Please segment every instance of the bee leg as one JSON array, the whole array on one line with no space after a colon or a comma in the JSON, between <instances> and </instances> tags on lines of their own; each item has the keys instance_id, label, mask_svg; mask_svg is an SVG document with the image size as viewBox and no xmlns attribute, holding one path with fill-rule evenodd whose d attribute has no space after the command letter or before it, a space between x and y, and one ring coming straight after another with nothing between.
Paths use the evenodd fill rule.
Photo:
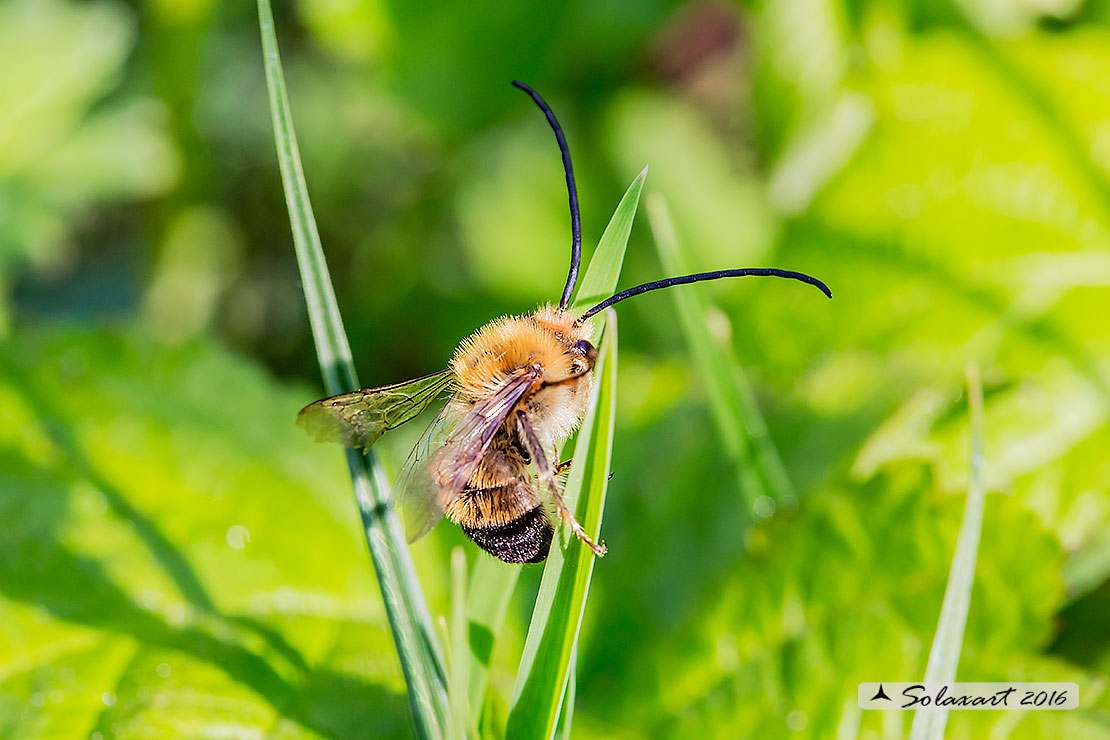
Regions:
<instances>
[{"instance_id":1,"label":"bee leg","mask_svg":"<svg viewBox=\"0 0 1110 740\"><path fill-rule=\"evenodd\" d=\"M556 475L562 474L565 470L569 469L572 463L572 459L568 459L568 460L556 463L555 470Z\"/></svg>"},{"instance_id":2,"label":"bee leg","mask_svg":"<svg viewBox=\"0 0 1110 740\"><path fill-rule=\"evenodd\" d=\"M607 550L604 542L596 543L591 539L566 505L559 488L555 469L551 466L531 424L525 412L518 409L517 418L521 440L531 456L541 480L548 488L561 519L570 527L573 533L589 547L599 557L604 556Z\"/></svg>"},{"instance_id":3,"label":"bee leg","mask_svg":"<svg viewBox=\"0 0 1110 740\"><path fill-rule=\"evenodd\" d=\"M564 522L569 526L576 536L586 544L593 551L596 556L601 557L606 554L607 548L604 542L596 543L591 539L566 505L557 486L553 480L548 480L547 483L557 509Z\"/></svg>"},{"instance_id":4,"label":"bee leg","mask_svg":"<svg viewBox=\"0 0 1110 740\"><path fill-rule=\"evenodd\" d=\"M555 381L546 381L541 384L541 388L547 388L560 386L576 382L581 378L589 374L591 372L588 368L587 370L573 374L563 379Z\"/></svg>"}]
</instances>

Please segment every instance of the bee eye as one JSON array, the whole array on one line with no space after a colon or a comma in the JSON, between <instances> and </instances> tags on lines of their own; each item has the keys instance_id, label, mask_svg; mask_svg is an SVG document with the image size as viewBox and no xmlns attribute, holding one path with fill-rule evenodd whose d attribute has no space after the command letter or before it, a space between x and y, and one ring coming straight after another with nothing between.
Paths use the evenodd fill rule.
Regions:
<instances>
[{"instance_id":1,"label":"bee eye","mask_svg":"<svg viewBox=\"0 0 1110 740\"><path fill-rule=\"evenodd\" d=\"M597 355L597 350L588 340L580 340L575 344L575 349L578 354L591 359L595 359Z\"/></svg>"}]
</instances>

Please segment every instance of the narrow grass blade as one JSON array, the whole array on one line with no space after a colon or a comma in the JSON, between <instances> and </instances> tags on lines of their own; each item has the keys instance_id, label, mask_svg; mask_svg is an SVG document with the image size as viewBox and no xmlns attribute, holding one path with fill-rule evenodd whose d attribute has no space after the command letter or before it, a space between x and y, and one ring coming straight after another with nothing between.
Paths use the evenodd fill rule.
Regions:
<instances>
[{"instance_id":1,"label":"narrow grass blade","mask_svg":"<svg viewBox=\"0 0 1110 740\"><path fill-rule=\"evenodd\" d=\"M480 716L487 686L489 666L495 637L499 632L520 572L518 567L504 565L490 558L481 558L475 565L471 578L472 590L468 613L471 639L471 666L468 692L472 712L476 718ZM573 311L582 310L607 297L615 291L647 171L646 167L637 175L624 194L602 236L587 268L579 283Z\"/></svg>"},{"instance_id":2,"label":"narrow grass blade","mask_svg":"<svg viewBox=\"0 0 1110 740\"><path fill-rule=\"evenodd\" d=\"M471 577L471 597L468 604L469 673L467 691L471 714L476 720L481 716L488 682L488 674L496 637L500 633L520 572L520 566L507 564L490 557L480 556L473 569Z\"/></svg>"},{"instance_id":3,"label":"narrow grass blade","mask_svg":"<svg viewBox=\"0 0 1110 740\"><path fill-rule=\"evenodd\" d=\"M971 596L983 518L984 502L982 432L983 428L983 394L978 366L973 363L967 367L968 402L969 409L971 473L969 491L953 557L937 629L931 649L924 679L927 682L950 682L955 680ZM910 740L942 740L949 710L940 708L930 711L916 711L911 729Z\"/></svg>"},{"instance_id":4,"label":"narrow grass blade","mask_svg":"<svg viewBox=\"0 0 1110 740\"><path fill-rule=\"evenodd\" d=\"M603 234L586 271L579 283L572 310L576 313L600 302L615 292L623 262L628 240L634 220L647 171L646 166L628 187Z\"/></svg>"},{"instance_id":5,"label":"narrow grass blade","mask_svg":"<svg viewBox=\"0 0 1110 740\"><path fill-rule=\"evenodd\" d=\"M573 721L573 709L575 704L576 688L577 642L571 655L570 666L567 684L561 704L558 726L556 736L557 740L570 740Z\"/></svg>"},{"instance_id":6,"label":"narrow grass blade","mask_svg":"<svg viewBox=\"0 0 1110 740\"><path fill-rule=\"evenodd\" d=\"M552 547L542 579L514 689L514 697L505 736L518 740L550 740L555 731L566 687L596 556L562 526ZM575 444L572 467L565 493L566 502L591 537L598 538L611 459L616 381L617 337L615 312L606 312L606 322L595 372L597 385ZM574 708L568 704L563 710L569 717Z\"/></svg>"},{"instance_id":7,"label":"narrow grass blade","mask_svg":"<svg viewBox=\"0 0 1110 740\"><path fill-rule=\"evenodd\" d=\"M710 308L698 285L670 292L676 304L682 328L709 395L710 409L725 449L737 470L740 488L748 512L758 517L770 515L777 504L794 499L794 490L771 438L744 370L736 360L731 348L714 339L710 332ZM665 275L678 275L690 272L683 259L665 201L661 195L653 194L646 199L647 214Z\"/></svg>"},{"instance_id":8,"label":"narrow grass blade","mask_svg":"<svg viewBox=\"0 0 1110 740\"><path fill-rule=\"evenodd\" d=\"M398 519L389 504L388 485L373 456L348 450L347 457L363 526L405 678L416 729L421 738L442 738L448 712L442 656ZM265 70L280 168L312 331L327 393L332 395L360 388L323 253L308 194L290 112L269 0L258 0L258 6Z\"/></svg>"},{"instance_id":9,"label":"narrow grass blade","mask_svg":"<svg viewBox=\"0 0 1110 740\"><path fill-rule=\"evenodd\" d=\"M477 735L476 729L472 724L467 694L467 687L469 679L469 648L467 610L467 568L465 551L457 546L451 553L451 619L449 629L450 662L449 667L449 689L448 693L451 718L448 736L449 740L466 740L469 734Z\"/></svg>"}]
</instances>

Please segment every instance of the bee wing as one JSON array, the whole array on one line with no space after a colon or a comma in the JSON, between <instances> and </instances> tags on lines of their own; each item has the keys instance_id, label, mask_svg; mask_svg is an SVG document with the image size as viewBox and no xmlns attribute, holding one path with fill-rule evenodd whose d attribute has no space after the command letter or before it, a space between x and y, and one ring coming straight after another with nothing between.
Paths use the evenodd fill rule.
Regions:
<instances>
[{"instance_id":1,"label":"bee wing","mask_svg":"<svg viewBox=\"0 0 1110 740\"><path fill-rule=\"evenodd\" d=\"M367 450L385 433L416 417L450 385L454 377L452 371L448 369L434 374L401 383L339 395L317 401L303 408L297 416L297 424L317 441L338 443L348 447Z\"/></svg>"},{"instance_id":2,"label":"bee wing","mask_svg":"<svg viewBox=\"0 0 1110 740\"><path fill-rule=\"evenodd\" d=\"M407 540L411 543L425 535L442 517L448 505L465 488L492 442L497 431L541 375L530 367L516 371L503 382L494 393L469 408L454 398L444 407L416 446L398 477L395 488L405 524Z\"/></svg>"},{"instance_id":3,"label":"bee wing","mask_svg":"<svg viewBox=\"0 0 1110 740\"><path fill-rule=\"evenodd\" d=\"M460 420L465 414L465 405L452 398L440 411L425 431L408 457L393 485L395 500L402 517L407 541L411 543L422 537L436 525L444 514L445 502L440 502L438 485L432 475L431 460L437 450L441 448Z\"/></svg>"}]
</instances>

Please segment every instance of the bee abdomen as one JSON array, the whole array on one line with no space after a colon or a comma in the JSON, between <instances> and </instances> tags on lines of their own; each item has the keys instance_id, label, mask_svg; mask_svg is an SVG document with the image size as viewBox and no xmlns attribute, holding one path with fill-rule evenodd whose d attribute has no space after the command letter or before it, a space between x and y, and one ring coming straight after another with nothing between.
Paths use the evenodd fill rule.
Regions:
<instances>
[{"instance_id":1,"label":"bee abdomen","mask_svg":"<svg viewBox=\"0 0 1110 740\"><path fill-rule=\"evenodd\" d=\"M537 563L545 560L549 552L554 530L542 506L536 506L515 519L504 524L480 527L470 527L460 524L461 529L477 545L495 557L507 563Z\"/></svg>"}]
</instances>

